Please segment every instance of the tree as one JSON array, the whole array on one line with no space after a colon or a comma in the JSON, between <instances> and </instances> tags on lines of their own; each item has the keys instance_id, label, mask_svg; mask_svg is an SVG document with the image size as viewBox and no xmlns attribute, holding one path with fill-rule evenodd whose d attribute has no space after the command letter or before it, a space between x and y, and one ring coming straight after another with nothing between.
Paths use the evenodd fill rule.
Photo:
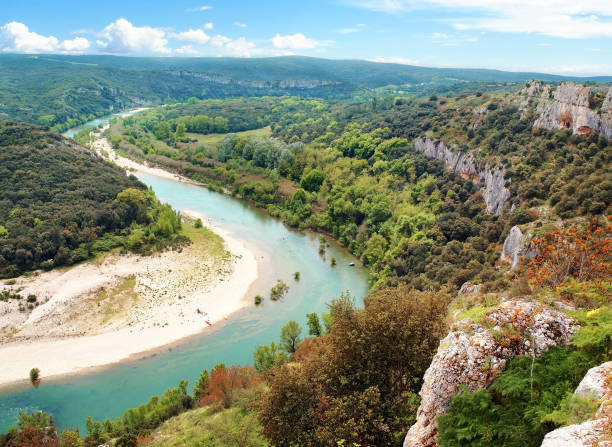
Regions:
<instances>
[{"instance_id":1,"label":"tree","mask_svg":"<svg viewBox=\"0 0 612 447\"><path fill-rule=\"evenodd\" d=\"M313 169L305 175L301 182L301 187L307 191L313 192L314 191L318 191L324 180L323 173L318 169Z\"/></svg>"},{"instance_id":2,"label":"tree","mask_svg":"<svg viewBox=\"0 0 612 447\"><path fill-rule=\"evenodd\" d=\"M224 408L230 408L236 399L240 390L248 389L260 383L260 379L255 374L253 368L234 366L226 368L224 364L219 364L211 370L208 383L200 398L200 404L204 406L209 405L221 406Z\"/></svg>"},{"instance_id":3,"label":"tree","mask_svg":"<svg viewBox=\"0 0 612 447\"><path fill-rule=\"evenodd\" d=\"M7 229L4 226L0 225L0 239L7 239L9 235L9 233Z\"/></svg>"},{"instance_id":4,"label":"tree","mask_svg":"<svg viewBox=\"0 0 612 447\"><path fill-rule=\"evenodd\" d=\"M442 292L418 292L404 285L398 287L382 289L367 299L363 310L355 308L354 300L346 293L329 305L333 321L328 333L322 337L308 355L294 357L294 363L276 366L272 369L266 393L261 398L259 415L264 435L276 446L335 447L338 440L345 439L348 446L354 443L371 446L401 446L406 428L412 424L418 403L418 392L423 376L438 346L440 338L447 334L446 314L450 296Z\"/></svg>"},{"instance_id":5,"label":"tree","mask_svg":"<svg viewBox=\"0 0 612 447\"><path fill-rule=\"evenodd\" d=\"M40 371L38 368L32 368L29 373L30 379L33 384L39 381Z\"/></svg>"},{"instance_id":6,"label":"tree","mask_svg":"<svg viewBox=\"0 0 612 447\"><path fill-rule=\"evenodd\" d=\"M193 395L195 402L198 402L202 394L208 385L209 380L209 376L208 371L204 369L194 385L193 390Z\"/></svg>"},{"instance_id":7,"label":"tree","mask_svg":"<svg viewBox=\"0 0 612 447\"><path fill-rule=\"evenodd\" d=\"M298 346L301 341L301 337L302 329L299 324L295 321L291 319L281 330L280 340L281 342L281 346L288 354L292 354L296 352Z\"/></svg>"},{"instance_id":8,"label":"tree","mask_svg":"<svg viewBox=\"0 0 612 447\"><path fill-rule=\"evenodd\" d=\"M111 143L112 147L116 149L119 148L119 144L121 143L122 139L123 138L119 135L113 134L111 137Z\"/></svg>"},{"instance_id":9,"label":"tree","mask_svg":"<svg viewBox=\"0 0 612 447\"><path fill-rule=\"evenodd\" d=\"M568 229L557 229L543 236L532 241L532 246L537 255L529 261L527 272L532 284L554 287L561 285L568 276L579 282L605 280L612 277L612 224L600 225L595 219L585 228L572 227Z\"/></svg>"},{"instance_id":10,"label":"tree","mask_svg":"<svg viewBox=\"0 0 612 447\"><path fill-rule=\"evenodd\" d=\"M322 329L320 321L318 316L317 313L309 313L305 315L308 319L307 324L309 328L309 335L313 336L318 337L322 334Z\"/></svg>"},{"instance_id":11,"label":"tree","mask_svg":"<svg viewBox=\"0 0 612 447\"><path fill-rule=\"evenodd\" d=\"M285 352L274 341L269 345L260 345L254 352L254 368L259 373L263 373L269 371L273 366L286 360Z\"/></svg>"}]
</instances>

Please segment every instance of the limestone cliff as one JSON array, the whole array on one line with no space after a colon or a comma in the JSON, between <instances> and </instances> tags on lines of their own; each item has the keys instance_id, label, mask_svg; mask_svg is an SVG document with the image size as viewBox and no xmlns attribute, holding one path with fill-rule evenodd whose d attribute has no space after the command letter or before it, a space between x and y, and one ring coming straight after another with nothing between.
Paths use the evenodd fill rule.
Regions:
<instances>
[{"instance_id":1,"label":"limestone cliff","mask_svg":"<svg viewBox=\"0 0 612 447\"><path fill-rule=\"evenodd\" d=\"M470 179L481 186L481 191L487 207L487 211L492 214L500 215L507 206L510 196L510 192L505 186L506 181L504 176L505 172L503 166L492 166L487 162L483 168L480 168L471 154L464 153L451 149L442 141L438 142L429 138L417 138L413 144L415 150L422 152L427 156L444 162L447 168L451 169L458 173L465 179Z\"/></svg>"},{"instance_id":2,"label":"limestone cliff","mask_svg":"<svg viewBox=\"0 0 612 447\"><path fill-rule=\"evenodd\" d=\"M591 398L602 403L593 418L582 423L560 428L547 434L543 440L542 447L555 447L559 446L574 447L584 447L612 445L612 441L603 426L610 424L612 391L610 380L612 373L612 362L608 362L589 370L575 391L573 395Z\"/></svg>"},{"instance_id":3,"label":"limestone cliff","mask_svg":"<svg viewBox=\"0 0 612 447\"><path fill-rule=\"evenodd\" d=\"M170 71L170 73L176 76L202 79L211 83L224 85L233 84L245 87L256 88L304 89L311 89L315 88L343 84L339 81L310 79L265 80L261 80L257 81L251 80L236 79L226 76L215 74L204 73L185 71Z\"/></svg>"},{"instance_id":4,"label":"limestone cliff","mask_svg":"<svg viewBox=\"0 0 612 447\"><path fill-rule=\"evenodd\" d=\"M515 269L520 263L521 257L532 257L534 254L530 246L531 235L527 234L523 234L521 230L518 226L513 226L510 231L504 242L503 248L500 256L500 260L508 262L512 264L512 269Z\"/></svg>"},{"instance_id":5,"label":"limestone cliff","mask_svg":"<svg viewBox=\"0 0 612 447\"><path fill-rule=\"evenodd\" d=\"M465 321L459 323L460 328L450 333L442 340L431 364L424 376L424 382L420 392L422 400L417 413L416 423L410 428L404 442L404 447L430 447L436 445L437 427L436 418L447 411L452 397L460 391L462 386L472 390L489 386L502 371L510 358L526 354L537 356L551 346L568 343L577 328L576 323L564 313L545 307L538 303L524 300L504 301L486 316L482 324Z\"/></svg>"},{"instance_id":6,"label":"limestone cliff","mask_svg":"<svg viewBox=\"0 0 612 447\"><path fill-rule=\"evenodd\" d=\"M550 88L536 87L520 92L528 98L534 98L535 93L540 95L536 109L537 118L533 126L551 129L559 129L563 128L570 129L575 133L587 133L592 130L599 132L612 139L612 86L604 100L600 111L591 108L593 96L590 87L568 82L559 85L550 98Z\"/></svg>"}]
</instances>

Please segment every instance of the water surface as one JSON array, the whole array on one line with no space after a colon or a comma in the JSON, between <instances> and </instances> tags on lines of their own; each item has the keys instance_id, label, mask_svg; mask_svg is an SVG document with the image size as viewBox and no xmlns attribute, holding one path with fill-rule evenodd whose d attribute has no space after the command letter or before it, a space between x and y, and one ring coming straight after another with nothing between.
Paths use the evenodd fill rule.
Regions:
<instances>
[{"instance_id":1,"label":"water surface","mask_svg":"<svg viewBox=\"0 0 612 447\"><path fill-rule=\"evenodd\" d=\"M203 333L147 358L126 362L89 373L45 381L37 390L28 385L9 391L0 392L0 432L4 432L15 420L20 408L28 411L41 410L53 414L60 429L79 427L84 434L84 420L89 415L98 420L120 416L127 409L144 402L151 396L177 384L180 379L189 380L191 386L203 368L209 369L222 361L227 365L252 363L252 353L256 346L278 340L281 327L289 320L297 320L305 329L306 313L325 311L328 302L347 290L360 299L367 291L367 271L361 266L350 267L349 262L357 262L346 250L332 243L323 259L318 252L319 242L317 234L292 231L279 221L247 203L203 188L145 174L138 174L139 178L154 189L160 199L179 209L189 209L204 213L214 225L222 227L241 240L256 254L260 265L260 277L251 288L250 295L260 294L267 298L261 307L251 306L230 316L228 320L216 324ZM269 291L279 278L283 280L291 287L282 302L269 302ZM294 281L293 274L296 270L301 273L301 281ZM337 259L337 267L330 267L331 256ZM44 377L44 365L35 365L39 367Z\"/></svg>"}]
</instances>

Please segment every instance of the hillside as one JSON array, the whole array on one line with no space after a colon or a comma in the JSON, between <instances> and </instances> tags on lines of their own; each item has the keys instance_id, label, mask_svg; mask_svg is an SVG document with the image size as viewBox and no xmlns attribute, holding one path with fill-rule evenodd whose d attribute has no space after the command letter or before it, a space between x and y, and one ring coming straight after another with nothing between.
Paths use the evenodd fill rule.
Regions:
<instances>
[{"instance_id":1,"label":"hillside","mask_svg":"<svg viewBox=\"0 0 612 447\"><path fill-rule=\"evenodd\" d=\"M0 124L0 277L12 277L31 270L69 265L85 260L99 252L125 245L132 226L139 223L144 228L157 224L165 212L152 193L133 176L128 177L123 170L104 161L93 152L84 148L46 128L6 121ZM166 236L151 234L150 244L162 239ZM136 192L130 196L119 194L126 190ZM142 195L142 202L138 202L137 195Z\"/></svg>"},{"instance_id":2,"label":"hillside","mask_svg":"<svg viewBox=\"0 0 612 447\"><path fill-rule=\"evenodd\" d=\"M52 125L61 130L74 126L106 113L147 104L157 104L185 100L191 97L203 98L217 98L270 95L295 95L328 98L349 98L357 93L389 85L400 86L415 94L427 92L433 88L454 86L475 82L513 83L535 78L558 82L570 78L553 75L478 69L448 69L377 63L360 60L332 60L294 56L250 59L232 58L152 58L86 55L82 56L1 54L0 59L0 116L36 123ZM580 80L605 82L606 78L599 77Z\"/></svg>"}]
</instances>

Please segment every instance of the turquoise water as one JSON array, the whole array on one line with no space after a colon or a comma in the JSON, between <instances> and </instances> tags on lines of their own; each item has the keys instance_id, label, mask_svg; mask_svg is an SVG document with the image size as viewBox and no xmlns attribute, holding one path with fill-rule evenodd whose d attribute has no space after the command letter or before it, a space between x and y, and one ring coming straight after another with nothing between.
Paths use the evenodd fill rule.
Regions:
<instances>
[{"instance_id":1,"label":"turquoise water","mask_svg":"<svg viewBox=\"0 0 612 447\"><path fill-rule=\"evenodd\" d=\"M291 287L284 300L274 303L266 299L261 307L251 306L230 316L228 320L214 325L203 333L147 358L127 362L95 372L45 381L36 389L28 385L0 393L0 432L6 431L9 425L14 424L19 408L29 411L42 410L53 414L60 429L79 427L84 434L84 420L89 415L98 420L120 416L127 409L144 402L151 396L177 384L180 379L188 379L191 385L204 367L208 369L221 362L231 365L252 363L252 352L259 345L278 340L281 327L292 318L305 327L305 313L325 311L327 302L347 290L360 299L367 291L367 271L361 266L349 267L348 263L357 261L347 251L332 243L328 249L325 261L318 253L318 235L293 231L263 211L236 199L195 186L143 174L138 177L154 189L160 198L178 209L190 209L204 213L214 224L227 230L240 239L256 254L260 263L260 277L251 288L249 295L261 294L266 297L278 278L283 280ZM296 270L301 273L300 282L294 281L293 274ZM337 266L332 268L329 261L333 255L337 261Z\"/></svg>"},{"instance_id":2,"label":"turquoise water","mask_svg":"<svg viewBox=\"0 0 612 447\"><path fill-rule=\"evenodd\" d=\"M110 120L117 117L125 117L137 113L137 109L133 109L135 110L130 110L116 113L100 117L93 120L87 122L82 125L69 129L62 133L62 135L67 137L72 138L81 131L84 127L97 127L101 125L103 126L109 123Z\"/></svg>"}]
</instances>

